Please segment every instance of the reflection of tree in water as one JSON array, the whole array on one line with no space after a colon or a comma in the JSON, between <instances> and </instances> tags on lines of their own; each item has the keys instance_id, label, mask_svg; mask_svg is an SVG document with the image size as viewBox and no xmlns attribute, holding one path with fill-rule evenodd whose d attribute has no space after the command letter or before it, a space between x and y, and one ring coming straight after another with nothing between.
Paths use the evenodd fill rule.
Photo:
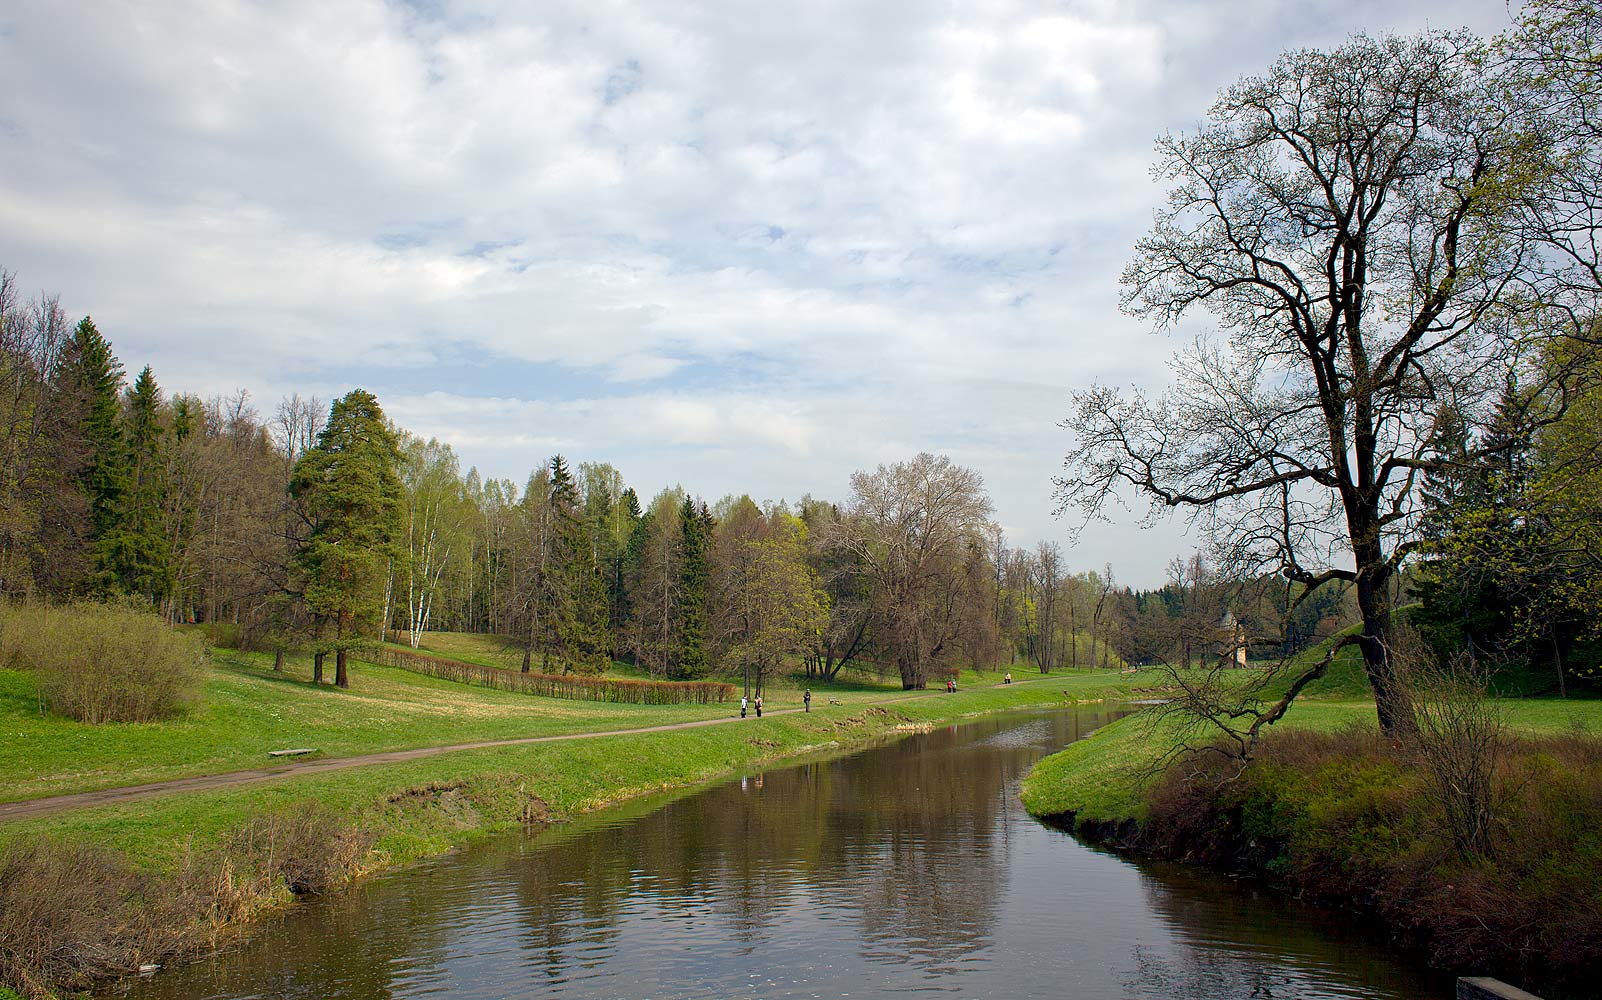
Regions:
<instances>
[{"instance_id":1,"label":"reflection of tree in water","mask_svg":"<svg viewBox=\"0 0 1602 1000\"><path fill-rule=\"evenodd\" d=\"M1030 743L980 749L946 731L891 745L858 757L812 763L727 785L677 801L634 821L552 844L523 858L516 876L522 913L533 947L559 976L581 949L600 959L595 947L610 940L620 917L643 909L726 921L720 937L748 954L768 940L787 911L797 908L844 912L861 924L866 957L936 969L983 948L994 924L1006 866L1003 818L1008 785L1038 753Z\"/></svg>"},{"instance_id":2,"label":"reflection of tree in water","mask_svg":"<svg viewBox=\"0 0 1602 1000\"><path fill-rule=\"evenodd\" d=\"M950 733L935 747L933 739L900 746L885 767L853 771L853 801L865 803L845 869L845 882L860 899L864 958L893 964L910 963L933 974L985 948L995 921L1007 863L1003 818L1007 781L1017 769L1007 767L1009 752L953 751Z\"/></svg>"},{"instance_id":3,"label":"reflection of tree in water","mask_svg":"<svg viewBox=\"0 0 1602 1000\"><path fill-rule=\"evenodd\" d=\"M1131 995L1157 997L1189 996L1286 997L1352 996L1348 982L1385 983L1395 992L1375 993L1366 989L1364 996L1406 998L1450 995L1452 981L1429 975L1420 962L1415 977L1398 976L1398 964L1387 943L1342 911L1325 911L1297 901L1250 880L1227 884L1214 873L1174 864L1135 861L1146 906L1170 929L1179 954L1166 958L1136 946L1132 951L1136 968L1125 985Z\"/></svg>"}]
</instances>

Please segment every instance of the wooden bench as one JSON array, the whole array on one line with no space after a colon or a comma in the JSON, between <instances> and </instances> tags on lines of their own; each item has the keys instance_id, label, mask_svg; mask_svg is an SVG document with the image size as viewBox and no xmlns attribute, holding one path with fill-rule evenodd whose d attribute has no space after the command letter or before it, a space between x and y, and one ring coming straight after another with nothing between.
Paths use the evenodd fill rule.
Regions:
<instances>
[{"instance_id":1,"label":"wooden bench","mask_svg":"<svg viewBox=\"0 0 1602 1000\"><path fill-rule=\"evenodd\" d=\"M317 752L316 748L296 748L271 751L267 754L272 757L289 757L309 754Z\"/></svg>"}]
</instances>

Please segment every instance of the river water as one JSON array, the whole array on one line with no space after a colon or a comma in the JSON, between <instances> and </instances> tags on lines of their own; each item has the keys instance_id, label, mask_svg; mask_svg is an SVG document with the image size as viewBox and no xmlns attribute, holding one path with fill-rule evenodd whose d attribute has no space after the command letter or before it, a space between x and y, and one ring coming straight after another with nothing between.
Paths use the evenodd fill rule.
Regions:
<instances>
[{"instance_id":1,"label":"river water","mask_svg":"<svg viewBox=\"0 0 1602 1000\"><path fill-rule=\"evenodd\" d=\"M678 997L876 997L909 994L968 997L1179 998L1445 998L1450 990L1351 925L1354 918L1307 908L1252 884L1177 866L1135 863L1087 846L1028 817L1017 801L1018 785L1032 763L1108 721L1105 710L1087 709L989 719L930 732L844 757L813 761L607 812L530 837L514 837L363 883L347 894L303 903L220 956L131 983L125 995L141 998Z\"/></svg>"}]
</instances>

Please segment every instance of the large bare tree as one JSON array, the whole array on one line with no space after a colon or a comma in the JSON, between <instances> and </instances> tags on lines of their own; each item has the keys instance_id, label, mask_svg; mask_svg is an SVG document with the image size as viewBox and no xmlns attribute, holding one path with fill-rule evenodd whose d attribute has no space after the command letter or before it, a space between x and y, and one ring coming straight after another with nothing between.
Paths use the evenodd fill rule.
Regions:
<instances>
[{"instance_id":1,"label":"large bare tree","mask_svg":"<svg viewBox=\"0 0 1602 1000\"><path fill-rule=\"evenodd\" d=\"M912 460L852 474L852 498L840 537L855 558L854 564L872 583L876 641L895 662L905 689L925 688L932 665L960 641L964 614L988 613L989 609L972 607L965 601L964 570L975 545L982 553L989 530L990 502L978 472L953 464L948 457L921 453Z\"/></svg>"},{"instance_id":2,"label":"large bare tree","mask_svg":"<svg viewBox=\"0 0 1602 1000\"><path fill-rule=\"evenodd\" d=\"M1416 544L1420 478L1449 460L1430 450L1431 423L1445 401L1465 412L1484 413L1508 377L1528 375L1531 341L1555 334L1560 321L1541 306L1552 259L1528 219L1552 170L1539 123L1471 35L1430 33L1411 37L1354 38L1332 51L1295 51L1225 91L1195 132L1161 137L1156 174L1170 185L1169 197L1124 272L1124 308L1163 331L1199 310L1211 314L1220 329L1174 357L1172 387L1158 398L1098 385L1078 394L1066 425L1077 436L1056 492L1061 510L1097 517L1107 504L1137 493L1158 509L1189 509L1233 559L1225 566L1249 574L1271 569L1305 585L1303 598L1333 580L1353 583L1362 620L1360 644L1383 731L1404 736L1415 728L1412 706L1390 667L1395 575ZM1296 676L1274 719L1323 666Z\"/></svg>"}]
</instances>

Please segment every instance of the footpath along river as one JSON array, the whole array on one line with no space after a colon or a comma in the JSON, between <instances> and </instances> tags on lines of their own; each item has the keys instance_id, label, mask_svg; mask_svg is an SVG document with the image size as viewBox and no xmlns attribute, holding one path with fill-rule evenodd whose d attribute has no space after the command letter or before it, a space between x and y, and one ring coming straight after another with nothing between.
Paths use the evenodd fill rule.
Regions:
<instances>
[{"instance_id":1,"label":"footpath along river","mask_svg":"<svg viewBox=\"0 0 1602 1000\"><path fill-rule=\"evenodd\" d=\"M853 754L803 763L597 814L530 837L509 837L433 863L369 880L345 895L303 903L217 957L130 983L123 994L134 998L683 997L875 997L913 993L967 997L1180 998L1203 1000L1448 997L1451 988L1352 925L1356 918L1300 905L1248 882L1171 865L1135 863L1083 845L1027 816L1017 800L1018 785L1032 763L1110 720L1106 709L1083 709L993 718L922 734Z\"/></svg>"}]
</instances>

